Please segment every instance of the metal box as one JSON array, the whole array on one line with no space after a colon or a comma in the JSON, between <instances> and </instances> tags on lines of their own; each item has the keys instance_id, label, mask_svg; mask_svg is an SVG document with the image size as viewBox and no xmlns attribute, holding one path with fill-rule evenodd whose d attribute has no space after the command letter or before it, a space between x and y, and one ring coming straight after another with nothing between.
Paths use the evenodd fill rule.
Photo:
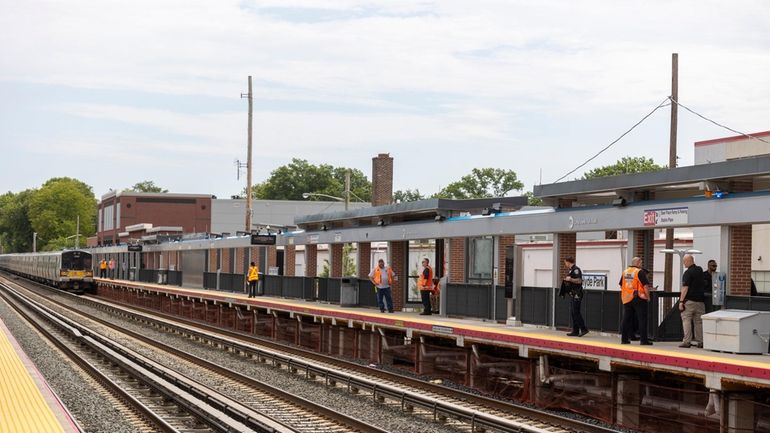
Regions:
<instances>
[{"instance_id":1,"label":"metal box","mask_svg":"<svg viewBox=\"0 0 770 433\"><path fill-rule=\"evenodd\" d=\"M340 286L340 306L346 307L357 306L359 302L358 284L358 280L354 278L342 278Z\"/></svg>"},{"instance_id":2,"label":"metal box","mask_svg":"<svg viewBox=\"0 0 770 433\"><path fill-rule=\"evenodd\" d=\"M720 310L702 316L703 324L703 344L705 349L736 353L759 354L768 352L768 338L770 334L770 312L739 310Z\"/></svg>"}]
</instances>

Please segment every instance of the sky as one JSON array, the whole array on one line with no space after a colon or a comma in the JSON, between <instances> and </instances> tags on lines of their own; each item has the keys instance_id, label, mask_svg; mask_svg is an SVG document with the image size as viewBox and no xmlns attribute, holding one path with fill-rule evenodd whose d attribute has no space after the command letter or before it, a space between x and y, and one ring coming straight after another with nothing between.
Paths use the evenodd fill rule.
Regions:
<instances>
[{"instance_id":1,"label":"sky","mask_svg":"<svg viewBox=\"0 0 770 433\"><path fill-rule=\"evenodd\" d=\"M38 187L50 177L71 176L91 185L97 197L148 179L172 192L213 194L223 198L243 191L246 178L236 179L235 159L246 160L247 124L247 76L254 76L254 181L259 182L293 158L356 168L371 176L371 157L384 152L394 157L394 189L417 189L430 195L478 166L515 170L528 192L537 183L552 183L602 149L668 97L671 87L671 52L679 53L679 102L736 130L749 133L770 130L770 8L766 1L632 1L276 0L137 0L0 1L0 192ZM670 109L666 106L568 180L625 156L647 156L664 165L668 159ZM679 110L679 166L693 164L693 142L735 134Z\"/></svg>"}]
</instances>

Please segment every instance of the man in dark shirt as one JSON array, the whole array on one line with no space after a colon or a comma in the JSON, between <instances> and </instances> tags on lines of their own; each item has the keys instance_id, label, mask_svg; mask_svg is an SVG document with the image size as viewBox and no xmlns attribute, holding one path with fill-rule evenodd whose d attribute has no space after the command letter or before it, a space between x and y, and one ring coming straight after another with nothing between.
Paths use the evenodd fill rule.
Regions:
<instances>
[{"instance_id":1,"label":"man in dark shirt","mask_svg":"<svg viewBox=\"0 0 770 433\"><path fill-rule=\"evenodd\" d=\"M569 273L563 280L567 286L567 295L570 299L571 307L572 332L566 335L582 337L589 332L586 326L581 313L581 306L583 294L582 279L582 272L580 268L575 265L575 259L571 257L567 257L564 262Z\"/></svg>"},{"instance_id":2,"label":"man in dark shirt","mask_svg":"<svg viewBox=\"0 0 770 433\"><path fill-rule=\"evenodd\" d=\"M684 336L683 342L678 346L684 348L689 348L693 340L693 331L697 347L702 347L703 341L703 332L701 315L705 314L705 281L703 269L695 264L693 256L688 254L683 257L683 265L687 269L682 277L682 286L679 301L679 308L683 324Z\"/></svg>"}]
</instances>

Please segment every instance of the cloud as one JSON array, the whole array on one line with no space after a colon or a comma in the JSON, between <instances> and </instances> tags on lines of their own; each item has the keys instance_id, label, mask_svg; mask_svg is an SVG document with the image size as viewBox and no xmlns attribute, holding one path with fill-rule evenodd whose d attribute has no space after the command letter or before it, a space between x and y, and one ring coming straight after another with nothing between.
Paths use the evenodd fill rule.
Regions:
<instances>
[{"instance_id":1,"label":"cloud","mask_svg":"<svg viewBox=\"0 0 770 433\"><path fill-rule=\"evenodd\" d=\"M189 164L196 159L217 160L216 176L231 171L230 160L244 154L246 105L209 108L202 102L192 108L190 100L237 99L246 89L246 75L255 77L255 141L262 159L260 176L294 156L368 169L370 156L385 150L397 155L397 184L432 191L476 167L493 166L515 169L528 184L535 183L543 166L545 181L559 176L610 142L670 93L670 52L680 52L680 98L682 103L736 128L752 132L765 129L770 111L770 27L770 11L762 1L747 1L732 9L717 1L587 2L486 0L474 1L340 0L329 2L306 0L278 0L123 2L115 0L68 2L35 0L6 3L0 19L0 80L9 83L27 83L140 95L170 95L160 107L119 97L108 103L79 100L76 91L36 101L38 113L53 112L81 120L82 130L60 135L40 129L30 141L79 154L93 153L92 145L110 148L139 165L148 164L136 154L166 152ZM655 116L596 162L597 166L638 151L666 161L667 116ZM685 150L691 141L730 134L680 111L680 148ZM420 157L428 154L436 169L429 177L419 176ZM13 131L0 132L0 143L17 141ZM111 125L122 125L121 133L103 132ZM201 182L195 175L179 175L191 183Z\"/></svg>"}]
</instances>

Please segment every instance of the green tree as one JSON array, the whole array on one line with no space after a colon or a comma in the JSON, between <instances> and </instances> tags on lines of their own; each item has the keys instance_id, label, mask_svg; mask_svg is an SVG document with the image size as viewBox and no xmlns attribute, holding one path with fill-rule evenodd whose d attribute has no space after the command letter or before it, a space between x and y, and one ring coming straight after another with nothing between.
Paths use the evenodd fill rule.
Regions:
<instances>
[{"instance_id":1,"label":"green tree","mask_svg":"<svg viewBox=\"0 0 770 433\"><path fill-rule=\"evenodd\" d=\"M303 200L302 193L318 193L343 198L345 186L345 174L349 169L351 174L351 201L371 201L371 183L360 170L334 166L326 164L314 165L305 160L294 158L291 162L272 171L270 177L265 181L253 186L252 191L255 197L259 199L288 200ZM324 200L324 197L311 197L311 199Z\"/></svg>"},{"instance_id":2,"label":"green tree","mask_svg":"<svg viewBox=\"0 0 770 433\"><path fill-rule=\"evenodd\" d=\"M342 261L342 276L346 277L351 276L357 276L357 267L355 260L352 256L353 248L353 244L343 244ZM322 270L318 276L322 278L328 278L330 275L330 263L328 259L324 259Z\"/></svg>"},{"instance_id":3,"label":"green tree","mask_svg":"<svg viewBox=\"0 0 770 433\"><path fill-rule=\"evenodd\" d=\"M543 200L535 196L534 196L533 192L529 191L528 191L524 194L528 199L528 206L543 206Z\"/></svg>"},{"instance_id":4,"label":"green tree","mask_svg":"<svg viewBox=\"0 0 770 433\"><path fill-rule=\"evenodd\" d=\"M427 197L420 193L419 189L412 190L410 189L405 190L398 190L393 193L393 197L395 202L401 202L399 203L418 201L423 200Z\"/></svg>"},{"instance_id":5,"label":"green tree","mask_svg":"<svg viewBox=\"0 0 770 433\"><path fill-rule=\"evenodd\" d=\"M521 190L524 184L518 180L515 172L511 170L498 169L494 168L474 168L470 174L464 176L458 181L449 184L433 197L439 198L462 199L501 197L514 190Z\"/></svg>"},{"instance_id":6,"label":"green tree","mask_svg":"<svg viewBox=\"0 0 770 433\"><path fill-rule=\"evenodd\" d=\"M131 191L139 192L152 193L166 193L169 191L162 188L154 183L154 181L148 180L144 180L146 181L139 182L130 188Z\"/></svg>"},{"instance_id":7,"label":"green tree","mask_svg":"<svg viewBox=\"0 0 770 433\"><path fill-rule=\"evenodd\" d=\"M34 194L36 190L26 190L15 194L11 192L9 192L0 196L0 243L4 252L8 253L19 252L28 252L32 250L33 229L29 220L29 203L31 198Z\"/></svg>"},{"instance_id":8,"label":"green tree","mask_svg":"<svg viewBox=\"0 0 770 433\"><path fill-rule=\"evenodd\" d=\"M620 175L625 174L647 172L661 170L666 168L666 166L662 166L655 163L652 158L640 157L623 157L614 164L608 165L590 170L583 175L583 179L593 179L601 177Z\"/></svg>"},{"instance_id":9,"label":"green tree","mask_svg":"<svg viewBox=\"0 0 770 433\"><path fill-rule=\"evenodd\" d=\"M86 237L94 235L96 230L96 201L91 187L78 180L64 177L51 179L33 194L29 202L28 216L32 227L42 241L39 250L52 250L74 245L74 241L66 238L76 234L78 216L80 220L80 227L81 245L85 244Z\"/></svg>"}]
</instances>

